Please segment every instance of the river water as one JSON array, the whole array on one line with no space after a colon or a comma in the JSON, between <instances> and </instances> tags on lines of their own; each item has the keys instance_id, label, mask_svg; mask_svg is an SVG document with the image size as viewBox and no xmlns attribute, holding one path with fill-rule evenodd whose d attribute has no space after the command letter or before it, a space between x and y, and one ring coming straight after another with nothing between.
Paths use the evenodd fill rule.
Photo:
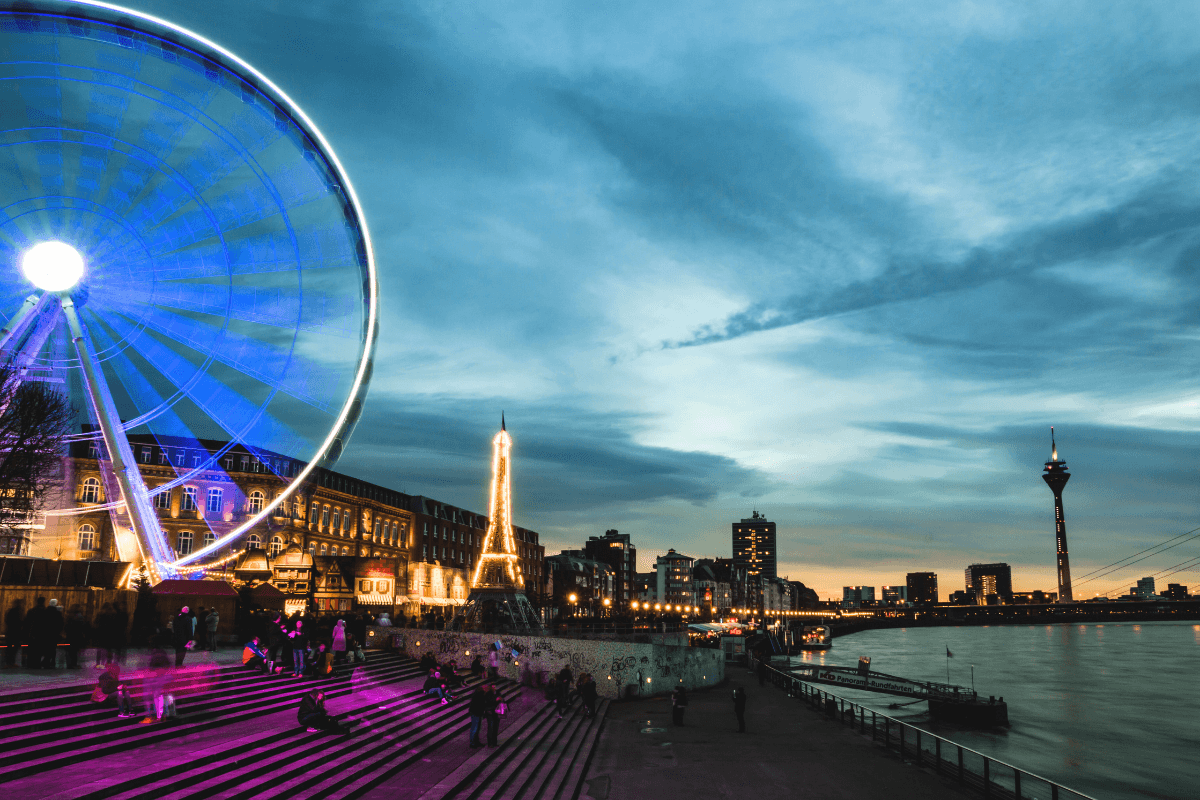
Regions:
<instances>
[{"instance_id":1,"label":"river water","mask_svg":"<svg viewBox=\"0 0 1200 800\"><path fill-rule=\"evenodd\" d=\"M1009 707L1010 728L993 731L974 731L930 720L925 702L897 709L888 706L906 699L830 686L822 688L1102 800L1197 800L1200 796L1200 623L1151 622L1145 623L917 628L867 631L835 639L831 651L796 656L792 662L855 667L860 656L872 657L871 670L919 680L946 681L948 664L951 683L970 687L973 664L975 689L983 696L1003 696Z\"/></svg>"}]
</instances>

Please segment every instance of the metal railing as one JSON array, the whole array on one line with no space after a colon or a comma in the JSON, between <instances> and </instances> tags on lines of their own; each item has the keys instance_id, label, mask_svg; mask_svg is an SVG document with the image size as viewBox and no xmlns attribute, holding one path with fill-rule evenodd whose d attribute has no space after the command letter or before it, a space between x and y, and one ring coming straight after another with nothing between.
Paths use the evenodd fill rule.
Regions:
<instances>
[{"instance_id":1,"label":"metal railing","mask_svg":"<svg viewBox=\"0 0 1200 800\"><path fill-rule=\"evenodd\" d=\"M813 709L858 730L906 760L911 760L918 766L930 767L939 775L947 776L961 785L978 791L986 798L1001 800L1067 800L1071 798L1096 800L1091 796L967 747L814 686L767 664L767 680Z\"/></svg>"}]
</instances>

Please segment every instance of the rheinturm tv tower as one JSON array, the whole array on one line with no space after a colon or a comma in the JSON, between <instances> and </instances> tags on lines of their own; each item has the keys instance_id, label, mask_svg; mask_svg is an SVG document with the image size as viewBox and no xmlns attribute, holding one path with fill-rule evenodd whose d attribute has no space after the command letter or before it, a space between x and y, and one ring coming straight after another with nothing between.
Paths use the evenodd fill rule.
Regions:
<instances>
[{"instance_id":1,"label":"rheinturm tv tower","mask_svg":"<svg viewBox=\"0 0 1200 800\"><path fill-rule=\"evenodd\" d=\"M1071 477L1065 461L1059 459L1056 446L1053 427L1051 426L1052 446L1051 460L1045 463L1043 479L1053 492L1056 534L1058 585L1058 602L1072 602L1073 600L1062 496L1062 491Z\"/></svg>"},{"instance_id":2,"label":"rheinturm tv tower","mask_svg":"<svg viewBox=\"0 0 1200 800\"><path fill-rule=\"evenodd\" d=\"M542 625L524 592L524 579L520 569L511 523L512 501L510 470L510 453L512 442L502 415L501 431L493 438L493 473L490 497L490 517L480 556L473 575L470 594L465 605L461 622L463 630L496 633L541 633Z\"/></svg>"}]
</instances>

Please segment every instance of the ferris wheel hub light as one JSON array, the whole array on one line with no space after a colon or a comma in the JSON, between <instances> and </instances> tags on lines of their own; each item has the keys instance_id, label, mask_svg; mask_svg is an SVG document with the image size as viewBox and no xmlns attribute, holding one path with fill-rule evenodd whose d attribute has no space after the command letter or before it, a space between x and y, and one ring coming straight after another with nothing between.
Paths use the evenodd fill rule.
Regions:
<instances>
[{"instance_id":1,"label":"ferris wheel hub light","mask_svg":"<svg viewBox=\"0 0 1200 800\"><path fill-rule=\"evenodd\" d=\"M38 287L49 292L62 292L74 287L82 277L84 272L84 262L78 251L69 245L59 241L48 241L34 246L24 254L22 261L22 270L25 276Z\"/></svg>"}]
</instances>

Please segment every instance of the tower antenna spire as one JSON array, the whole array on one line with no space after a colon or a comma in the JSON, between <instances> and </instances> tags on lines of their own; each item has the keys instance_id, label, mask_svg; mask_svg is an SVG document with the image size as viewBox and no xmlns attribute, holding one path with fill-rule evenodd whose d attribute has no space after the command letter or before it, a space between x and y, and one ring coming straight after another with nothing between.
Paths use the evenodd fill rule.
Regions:
<instances>
[{"instance_id":1,"label":"tower antenna spire","mask_svg":"<svg viewBox=\"0 0 1200 800\"><path fill-rule=\"evenodd\" d=\"M1055 440L1054 428L1055 427L1051 426L1052 446L1052 454L1051 461L1058 461L1057 450Z\"/></svg>"},{"instance_id":2,"label":"tower antenna spire","mask_svg":"<svg viewBox=\"0 0 1200 800\"><path fill-rule=\"evenodd\" d=\"M506 430L505 419L504 411L502 411L502 430Z\"/></svg>"}]
</instances>

